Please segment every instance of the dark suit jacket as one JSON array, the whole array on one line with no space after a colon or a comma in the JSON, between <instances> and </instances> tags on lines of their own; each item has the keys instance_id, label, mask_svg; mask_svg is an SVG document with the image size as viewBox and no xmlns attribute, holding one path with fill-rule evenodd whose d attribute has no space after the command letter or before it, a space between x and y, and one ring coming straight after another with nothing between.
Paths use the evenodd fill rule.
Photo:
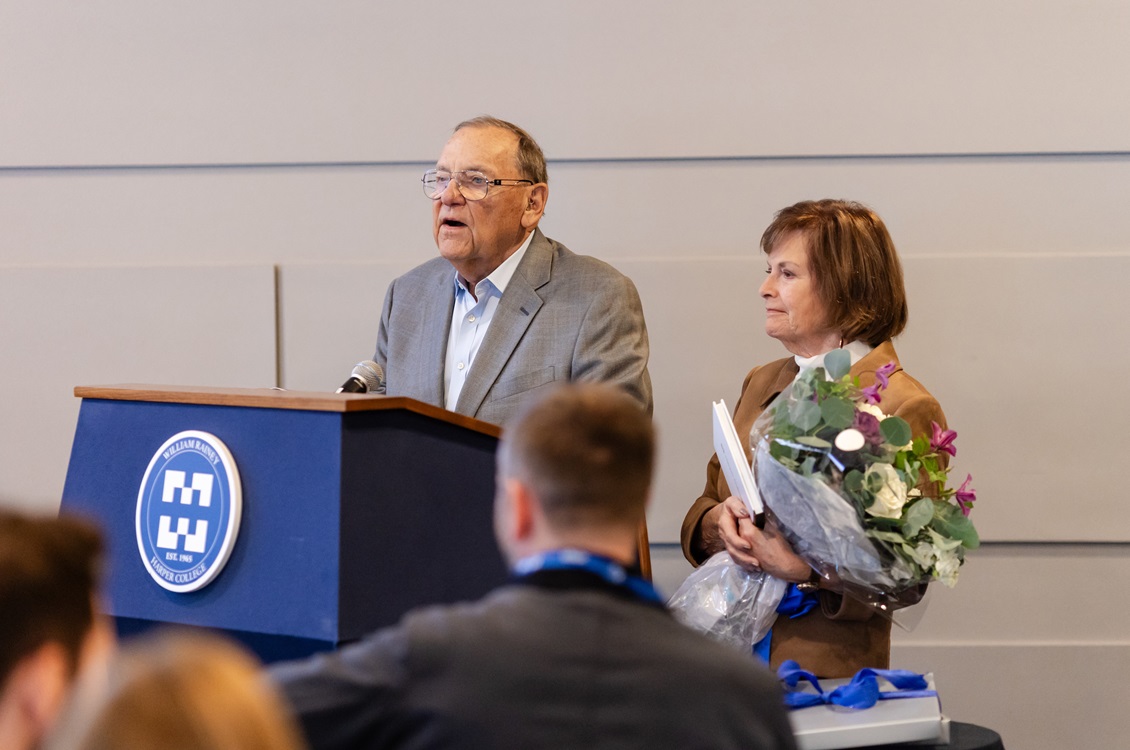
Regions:
<instances>
[{"instance_id":1,"label":"dark suit jacket","mask_svg":"<svg viewBox=\"0 0 1130 750\"><path fill-rule=\"evenodd\" d=\"M604 381L622 386L651 412L652 394L648 369L649 345L641 303L633 282L608 264L591 257L577 255L537 231L503 295L453 411L503 425L543 386L559 381ZM444 258L435 258L395 280L387 290L374 359L385 370L387 394L405 396L444 407L444 366L454 301L454 269Z\"/></svg>"},{"instance_id":2,"label":"dark suit jacket","mask_svg":"<svg viewBox=\"0 0 1130 750\"><path fill-rule=\"evenodd\" d=\"M888 668L890 652L890 621L857 602L828 591L820 591L821 607L797 619L779 617L773 627L770 665L775 669L783 660L794 659L804 668L824 677L848 677L864 667ZM746 378L733 416L739 437L747 438L755 420L769 404L796 376L799 368L790 356L753 369ZM930 434L932 420L945 428L946 422L940 404L926 389L899 367L890 377L890 386L882 392L880 407L886 414L898 416L907 421L914 435ZM705 560L706 554L699 546L698 532L703 516L732 493L721 471L716 454L708 463L706 488L692 505L683 522L681 536L684 554L696 566ZM889 362L899 362L892 342L886 341L850 368L864 388L875 383L875 370ZM748 440L742 440L749 459L751 454Z\"/></svg>"},{"instance_id":3,"label":"dark suit jacket","mask_svg":"<svg viewBox=\"0 0 1130 750\"><path fill-rule=\"evenodd\" d=\"M584 749L641 748L792 750L794 742L777 683L762 665L678 624L661 606L639 600L587 573L547 570L522 582L504 586L477 603L423 609L407 615L400 624L335 653L272 668L272 674L294 707L314 750L378 748Z\"/></svg>"}]
</instances>

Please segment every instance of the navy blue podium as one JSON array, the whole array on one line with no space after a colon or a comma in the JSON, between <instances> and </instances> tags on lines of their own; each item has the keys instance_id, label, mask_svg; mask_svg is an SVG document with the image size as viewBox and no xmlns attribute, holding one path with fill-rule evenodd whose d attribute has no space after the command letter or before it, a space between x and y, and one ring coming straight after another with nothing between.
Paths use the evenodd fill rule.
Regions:
<instances>
[{"instance_id":1,"label":"navy blue podium","mask_svg":"<svg viewBox=\"0 0 1130 750\"><path fill-rule=\"evenodd\" d=\"M108 608L126 634L162 622L222 630L246 643L268 662L328 650L397 620L406 610L419 605L477 598L504 580L507 572L491 532L497 427L405 398L260 390L125 385L75 388L82 401L61 508L96 519L109 539ZM220 439L230 452L242 481L242 521L226 564L207 587L186 593L166 590L149 573L140 552L135 524L142 481L157 450L173 435L189 430L208 433Z\"/></svg>"}]
</instances>

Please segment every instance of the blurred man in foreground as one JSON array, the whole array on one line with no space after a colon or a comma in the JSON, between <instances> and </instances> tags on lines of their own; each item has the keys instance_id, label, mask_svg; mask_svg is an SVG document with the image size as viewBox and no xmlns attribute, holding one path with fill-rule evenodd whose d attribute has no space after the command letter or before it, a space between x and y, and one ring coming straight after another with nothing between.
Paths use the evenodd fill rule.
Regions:
<instances>
[{"instance_id":1,"label":"blurred man in foreground","mask_svg":"<svg viewBox=\"0 0 1130 750\"><path fill-rule=\"evenodd\" d=\"M648 416L631 397L612 387L589 384L557 387L524 409L507 428L499 449L495 522L496 537L512 569L512 580L478 602L422 609L409 614L399 623L339 652L274 667L273 674L295 706L311 745L316 748L591 748L689 747L786 749L795 747L776 681L761 666L675 623L651 584L626 572L636 556L637 527L649 494L656 438Z\"/></svg>"},{"instance_id":2,"label":"blurred man in foreground","mask_svg":"<svg viewBox=\"0 0 1130 750\"><path fill-rule=\"evenodd\" d=\"M69 518L30 518L0 510L0 749L19 750L37 747L55 720L78 674L103 664L113 641L108 625L98 613L96 598L102 543L99 533L88 524Z\"/></svg>"}]
</instances>

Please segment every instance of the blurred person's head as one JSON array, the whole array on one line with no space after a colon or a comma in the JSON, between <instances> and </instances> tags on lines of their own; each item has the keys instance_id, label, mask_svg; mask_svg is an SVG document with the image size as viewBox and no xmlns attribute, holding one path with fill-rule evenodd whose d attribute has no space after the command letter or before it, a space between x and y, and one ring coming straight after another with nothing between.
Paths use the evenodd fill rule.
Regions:
<instances>
[{"instance_id":1,"label":"blurred person's head","mask_svg":"<svg viewBox=\"0 0 1130 750\"><path fill-rule=\"evenodd\" d=\"M779 211L761 238L761 247L769 262L768 275L759 292L766 305L766 331L794 354L810 357L859 339L873 347L902 333L909 315L901 265L890 234L880 217L868 207L849 201L826 199L800 202Z\"/></svg>"},{"instance_id":2,"label":"blurred person's head","mask_svg":"<svg viewBox=\"0 0 1130 750\"><path fill-rule=\"evenodd\" d=\"M96 599L103 544L97 528L74 518L33 517L0 510L0 749L15 750L37 746L54 721L78 674L103 660L113 641L108 625L99 614Z\"/></svg>"},{"instance_id":3,"label":"blurred person's head","mask_svg":"<svg viewBox=\"0 0 1130 750\"><path fill-rule=\"evenodd\" d=\"M262 675L259 662L241 647L220 636L195 632L162 631L136 638L124 645L111 663L106 679L84 683L46 747L61 750L298 750L305 747L292 716L272 684Z\"/></svg>"},{"instance_id":4,"label":"blurred person's head","mask_svg":"<svg viewBox=\"0 0 1130 750\"><path fill-rule=\"evenodd\" d=\"M576 547L631 563L638 549L638 529L648 501L655 449L655 430L649 417L636 401L615 386L595 384L568 384L548 390L546 395L528 406L504 431L498 452L495 515L496 537L510 563L525 556L562 547Z\"/></svg>"}]
</instances>

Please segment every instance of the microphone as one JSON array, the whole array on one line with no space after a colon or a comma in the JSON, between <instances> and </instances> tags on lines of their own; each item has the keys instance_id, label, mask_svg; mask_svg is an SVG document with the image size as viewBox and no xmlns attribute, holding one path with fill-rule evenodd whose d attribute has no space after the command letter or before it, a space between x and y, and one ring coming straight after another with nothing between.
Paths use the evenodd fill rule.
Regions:
<instances>
[{"instance_id":1,"label":"microphone","mask_svg":"<svg viewBox=\"0 0 1130 750\"><path fill-rule=\"evenodd\" d=\"M350 377L335 393L366 393L371 392L384 393L384 373L380 365L371 360L359 362L353 369Z\"/></svg>"}]
</instances>

